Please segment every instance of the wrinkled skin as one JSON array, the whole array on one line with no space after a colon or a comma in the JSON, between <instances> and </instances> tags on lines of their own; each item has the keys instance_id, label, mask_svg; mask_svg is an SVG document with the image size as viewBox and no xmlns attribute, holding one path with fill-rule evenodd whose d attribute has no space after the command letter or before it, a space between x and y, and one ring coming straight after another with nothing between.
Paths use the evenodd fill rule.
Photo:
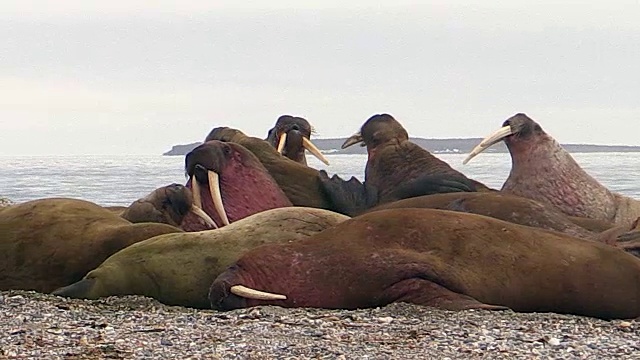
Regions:
<instances>
[{"instance_id":1,"label":"wrinkled skin","mask_svg":"<svg viewBox=\"0 0 640 360\"><path fill-rule=\"evenodd\" d=\"M479 215L431 209L393 209L372 212L346 221L309 238L292 244L269 244L249 251L212 283L209 296L213 308L225 310L268 304L286 307L310 307L352 309L383 306L392 302L405 302L451 310L474 309L510 309L520 312L555 312L603 318L632 318L640 316L640 260L618 249L596 242L579 239L555 232L518 225ZM286 296L286 300L256 300L238 296L231 289L235 284Z\"/></svg>"},{"instance_id":2,"label":"wrinkled skin","mask_svg":"<svg viewBox=\"0 0 640 360\"><path fill-rule=\"evenodd\" d=\"M188 233L178 233L155 237L133 245L111 256L77 283L54 291L55 295L89 299L118 295L141 295L154 298L166 304L202 308L209 308L208 291L211 281L248 250L267 243L290 243L310 236L348 219L346 216L319 209L295 207L268 210L248 217L217 230Z\"/></svg>"},{"instance_id":3,"label":"wrinkled skin","mask_svg":"<svg viewBox=\"0 0 640 360\"><path fill-rule=\"evenodd\" d=\"M219 175L219 182L220 192L226 213L230 222L236 221L253 214L270 209L291 206L292 204L259 160L248 150L241 145L214 140L208 141L192 150L185 158L185 168L189 178L186 186L192 189L194 178L199 184L202 203L202 208L215 222L220 227L223 223L221 217L215 209L209 185L208 171L212 171Z\"/></svg>"},{"instance_id":4,"label":"wrinkled skin","mask_svg":"<svg viewBox=\"0 0 640 360\"><path fill-rule=\"evenodd\" d=\"M623 248L634 255L640 251L640 236L631 237L630 233L634 233L635 226L616 226L610 222L606 228L604 223L597 224L601 229L593 231L578 225L568 216L553 206L525 198L498 192L474 192L472 193L452 193L415 197L381 205L370 210L375 211L389 209L412 208L428 208L455 211L478 214L517 224L555 231L579 238L592 240ZM618 243L619 237L623 235L625 240ZM594 223L585 223L586 226L594 226Z\"/></svg>"},{"instance_id":5,"label":"wrinkled skin","mask_svg":"<svg viewBox=\"0 0 640 360\"><path fill-rule=\"evenodd\" d=\"M300 117L296 117L288 115L283 115L278 118L274 127L268 131L268 135L266 141L275 148L277 148L282 134L287 134L285 145L283 149L282 155L296 162L307 165L307 162L303 145L303 138L311 139L312 127L306 119Z\"/></svg>"},{"instance_id":6,"label":"wrinkled skin","mask_svg":"<svg viewBox=\"0 0 640 360\"><path fill-rule=\"evenodd\" d=\"M185 186L178 184L172 184L167 186L161 187L155 190L145 197L135 201L122 212L121 216L125 219L133 223L154 222L168 224L182 229L185 231L200 231L214 228L192 213L193 200L191 191Z\"/></svg>"},{"instance_id":7,"label":"wrinkled skin","mask_svg":"<svg viewBox=\"0 0 640 360\"><path fill-rule=\"evenodd\" d=\"M182 232L181 230L170 225L153 223L133 224L98 205L82 200L55 198L47 198L23 203L0 209L0 290L16 289L49 292L59 287L68 285L79 280L112 254L137 242L162 234Z\"/></svg>"},{"instance_id":8,"label":"wrinkled skin","mask_svg":"<svg viewBox=\"0 0 640 360\"><path fill-rule=\"evenodd\" d=\"M526 115L519 113L506 120L502 125L511 129L511 134L503 138L512 158L512 170L500 191L528 198L554 205L568 215L612 222L621 225L628 225L640 217L640 201L612 192L583 170L568 152L538 124Z\"/></svg>"}]
</instances>

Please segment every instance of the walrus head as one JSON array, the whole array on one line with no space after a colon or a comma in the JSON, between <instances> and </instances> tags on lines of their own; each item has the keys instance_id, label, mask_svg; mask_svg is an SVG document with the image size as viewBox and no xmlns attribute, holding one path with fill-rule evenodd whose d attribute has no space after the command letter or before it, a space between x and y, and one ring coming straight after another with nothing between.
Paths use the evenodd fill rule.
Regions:
<instances>
[{"instance_id":1,"label":"walrus head","mask_svg":"<svg viewBox=\"0 0 640 360\"><path fill-rule=\"evenodd\" d=\"M295 117L288 115L284 115L279 117L274 127L269 130L266 140L284 156L299 163L306 165L305 149L309 151L321 161L327 165L329 165L328 161L316 146L309 140L313 131L312 127L306 119L299 117Z\"/></svg>"},{"instance_id":2,"label":"walrus head","mask_svg":"<svg viewBox=\"0 0 640 360\"><path fill-rule=\"evenodd\" d=\"M503 140L512 154L514 149L522 146L540 137L543 140L547 140L548 136L544 131L540 125L523 113L518 113L505 121L500 129L486 137L474 148L463 162L464 165L473 158L493 145Z\"/></svg>"},{"instance_id":3,"label":"walrus head","mask_svg":"<svg viewBox=\"0 0 640 360\"><path fill-rule=\"evenodd\" d=\"M123 212L121 216L133 223L150 222L164 223L178 227L186 231L198 231L216 228L215 222L201 209L193 205L193 199L192 192L185 186L178 184L172 184L167 186L161 187L155 190L145 197L135 201Z\"/></svg>"},{"instance_id":4,"label":"walrus head","mask_svg":"<svg viewBox=\"0 0 640 360\"><path fill-rule=\"evenodd\" d=\"M197 147L188 154L185 159L185 170L189 178L187 185L192 191L195 206L200 207L220 226L225 225L255 213L274 208L292 206L290 202L280 188L257 158L248 150L239 144L212 140Z\"/></svg>"},{"instance_id":5,"label":"walrus head","mask_svg":"<svg viewBox=\"0 0 640 360\"><path fill-rule=\"evenodd\" d=\"M343 149L361 142L361 146L366 146L370 157L374 149L391 141L398 141L396 142L408 141L409 137L407 132L401 124L389 114L378 114L371 117L362 125L361 130L350 137L343 143L342 148Z\"/></svg>"}]
</instances>

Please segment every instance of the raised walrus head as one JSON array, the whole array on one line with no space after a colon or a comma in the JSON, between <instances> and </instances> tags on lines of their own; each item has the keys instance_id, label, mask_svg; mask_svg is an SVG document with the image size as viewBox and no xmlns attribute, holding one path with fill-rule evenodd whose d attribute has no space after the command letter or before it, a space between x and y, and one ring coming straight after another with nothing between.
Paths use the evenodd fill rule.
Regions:
<instances>
[{"instance_id":1,"label":"raised walrus head","mask_svg":"<svg viewBox=\"0 0 640 360\"><path fill-rule=\"evenodd\" d=\"M215 228L217 224L201 209L193 205L193 197L190 189L180 184L172 184L167 186L161 187L155 190L145 197L135 201L128 207L123 212L121 216L133 223L152 222L164 223L178 227L186 231L200 231Z\"/></svg>"},{"instance_id":2,"label":"raised walrus head","mask_svg":"<svg viewBox=\"0 0 640 360\"><path fill-rule=\"evenodd\" d=\"M502 187L502 191L554 205L568 215L614 222L619 225L629 225L640 216L640 204L637 200L613 193L582 169L572 156L552 137L543 130L540 125L526 115L519 113L506 120L501 128L488 136L475 147L464 161L465 163L494 144L504 140L512 159L512 167L509 175Z\"/></svg>"},{"instance_id":3,"label":"raised walrus head","mask_svg":"<svg viewBox=\"0 0 640 360\"><path fill-rule=\"evenodd\" d=\"M365 170L365 182L367 186L377 188L379 204L397 200L399 198L394 192L412 182L419 187L421 178L437 176L449 178L456 181L462 181L469 185L475 190L489 190L486 186L465 176L452 168L445 162L439 159L421 147L410 141L407 132L400 123L389 114L379 114L371 117L363 124L360 131L346 140L342 146L344 148L360 143L367 147L368 158ZM407 192L414 196L423 195L418 187Z\"/></svg>"},{"instance_id":4,"label":"raised walrus head","mask_svg":"<svg viewBox=\"0 0 640 360\"><path fill-rule=\"evenodd\" d=\"M289 244L268 244L247 252L212 283L208 297L213 308L224 310L267 304L288 307L312 307L349 309L383 306L392 302L406 302L452 310L471 309L511 309L522 312L554 312L606 318L632 318L640 315L640 261L633 256L608 245L576 238L555 232L518 225L479 215L431 209L394 209L377 211L353 218L306 239Z\"/></svg>"},{"instance_id":5,"label":"raised walrus head","mask_svg":"<svg viewBox=\"0 0 640 360\"><path fill-rule=\"evenodd\" d=\"M302 164L307 165L305 153L305 149L309 151L321 161L329 166L328 160L322 154L318 148L311 142L310 138L313 130L309 122L304 118L287 115L283 115L278 118L274 127L268 131L268 135L266 141L270 143L280 153L284 156L292 160Z\"/></svg>"},{"instance_id":6,"label":"raised walrus head","mask_svg":"<svg viewBox=\"0 0 640 360\"><path fill-rule=\"evenodd\" d=\"M188 154L185 159L185 169L189 179L186 186L192 190L195 206L203 209L214 221L219 226L223 226L252 214L273 208L291 206L290 202L269 173L255 156L248 150L239 144L212 140L197 147Z\"/></svg>"},{"instance_id":7,"label":"raised walrus head","mask_svg":"<svg viewBox=\"0 0 640 360\"><path fill-rule=\"evenodd\" d=\"M211 130L205 141L214 140L239 144L253 153L265 167L286 195L293 205L334 210L323 189L319 172L315 169L294 161L283 156L265 140L248 136L239 130L227 127L218 127Z\"/></svg>"}]
</instances>

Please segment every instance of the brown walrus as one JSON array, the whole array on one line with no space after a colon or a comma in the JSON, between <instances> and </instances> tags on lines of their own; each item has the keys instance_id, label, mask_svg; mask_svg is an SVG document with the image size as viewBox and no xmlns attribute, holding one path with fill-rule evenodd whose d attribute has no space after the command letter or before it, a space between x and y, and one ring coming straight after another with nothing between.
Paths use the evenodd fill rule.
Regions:
<instances>
[{"instance_id":1,"label":"brown walrus","mask_svg":"<svg viewBox=\"0 0 640 360\"><path fill-rule=\"evenodd\" d=\"M314 169L287 158L278 153L276 149L266 141L258 138L248 136L238 130L227 127L216 127L206 137L205 142L213 140L235 143L241 145L253 153L265 167L293 205L298 206L319 208L333 210L330 200L326 197L318 171Z\"/></svg>"},{"instance_id":2,"label":"brown walrus","mask_svg":"<svg viewBox=\"0 0 640 360\"><path fill-rule=\"evenodd\" d=\"M288 158L304 165L308 165L305 154L305 149L311 153L321 161L329 166L329 162L324 156L318 148L311 142L310 138L313 130L310 124L306 119L289 115L283 115L278 118L274 127L268 131L268 135L266 141L270 143L279 153Z\"/></svg>"},{"instance_id":3,"label":"brown walrus","mask_svg":"<svg viewBox=\"0 0 640 360\"><path fill-rule=\"evenodd\" d=\"M305 238L348 219L346 216L320 209L296 207L269 210L253 215L216 230L193 233L183 233L158 236L133 245L114 254L76 283L54 291L55 295L89 299L117 295L140 295L152 297L166 304L208 309L209 303L207 295L210 284L217 276L249 249L268 243L288 243Z\"/></svg>"},{"instance_id":4,"label":"brown walrus","mask_svg":"<svg viewBox=\"0 0 640 360\"><path fill-rule=\"evenodd\" d=\"M150 223L133 224L99 205L84 200L54 198L49 198L25 202L0 209L0 290L15 289L49 292L59 287L68 285L79 280L88 272L96 267L105 259L117 251L137 242L162 234L183 232L177 228L166 224Z\"/></svg>"},{"instance_id":5,"label":"brown walrus","mask_svg":"<svg viewBox=\"0 0 640 360\"><path fill-rule=\"evenodd\" d=\"M610 222L606 228L604 222L596 224L581 222L595 231L577 225L574 218L568 216L553 206L530 199L499 192L458 192L415 197L384 204L369 210L376 211L388 209L411 208L428 208L464 212L487 216L512 223L560 232L575 237L597 241L622 248L634 254L640 251L640 235L631 239L631 234L637 224L630 226L616 226ZM618 244L619 239L624 233L626 239Z\"/></svg>"},{"instance_id":6,"label":"brown walrus","mask_svg":"<svg viewBox=\"0 0 640 360\"><path fill-rule=\"evenodd\" d=\"M512 167L509 175L502 187L501 191L554 205L568 215L607 221L622 225L628 225L640 216L640 201L610 191L582 169L568 152L553 138L544 131L541 126L524 114L519 113L506 120L502 128L487 137L469 154L464 163L499 141L504 141L511 155Z\"/></svg>"},{"instance_id":7,"label":"brown walrus","mask_svg":"<svg viewBox=\"0 0 640 360\"><path fill-rule=\"evenodd\" d=\"M437 307L451 310L474 309L510 309L520 312L555 312L603 318L632 318L640 316L640 259L610 246L557 233L514 224L479 215L431 209L393 209L372 212L346 221L311 237L292 244L269 244L249 251L212 283L209 296L213 308L226 310L266 304L287 307L310 307L351 309L382 306L397 301Z\"/></svg>"},{"instance_id":8,"label":"brown walrus","mask_svg":"<svg viewBox=\"0 0 640 360\"><path fill-rule=\"evenodd\" d=\"M213 128L204 141L217 140L239 144L251 151L256 156L269 172L289 199L293 205L326 209L349 215L356 215L377 203L377 193L366 190L364 185L353 176L348 182L336 176L329 178L325 171L318 171L284 157L264 140L248 136L236 129L225 127ZM444 191L471 191L470 186L459 179L448 177L428 176L405 184L394 191L394 198L400 198Z\"/></svg>"},{"instance_id":9,"label":"brown walrus","mask_svg":"<svg viewBox=\"0 0 640 360\"><path fill-rule=\"evenodd\" d=\"M223 226L253 214L270 209L293 205L255 155L242 146L237 144L212 140L200 145L187 154L185 160L185 168L189 178L186 186L192 190L195 206L202 209L211 217L218 227Z\"/></svg>"},{"instance_id":10,"label":"brown walrus","mask_svg":"<svg viewBox=\"0 0 640 360\"><path fill-rule=\"evenodd\" d=\"M133 223L152 222L163 223L178 227L186 231L201 231L216 228L216 224L204 211L193 204L193 197L190 189L180 184L172 184L154 190L148 195L134 202L122 211L121 216L125 219Z\"/></svg>"}]
</instances>

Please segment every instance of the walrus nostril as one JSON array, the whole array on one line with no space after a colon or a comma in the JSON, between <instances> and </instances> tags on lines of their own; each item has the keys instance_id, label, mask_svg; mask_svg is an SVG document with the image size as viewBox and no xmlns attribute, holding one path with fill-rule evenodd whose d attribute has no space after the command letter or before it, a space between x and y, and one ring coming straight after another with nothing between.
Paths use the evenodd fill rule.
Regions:
<instances>
[{"instance_id":1,"label":"walrus nostril","mask_svg":"<svg viewBox=\"0 0 640 360\"><path fill-rule=\"evenodd\" d=\"M300 129L300 127L296 124L294 124L291 129L291 130L295 130L299 131Z\"/></svg>"}]
</instances>

